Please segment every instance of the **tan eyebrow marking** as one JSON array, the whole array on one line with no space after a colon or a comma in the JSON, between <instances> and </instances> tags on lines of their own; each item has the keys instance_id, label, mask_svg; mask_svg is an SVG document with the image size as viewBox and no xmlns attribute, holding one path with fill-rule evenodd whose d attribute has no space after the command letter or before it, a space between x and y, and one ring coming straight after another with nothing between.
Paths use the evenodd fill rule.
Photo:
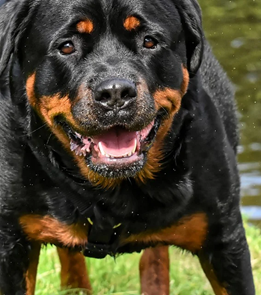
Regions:
<instances>
[{"instance_id":1,"label":"tan eyebrow marking","mask_svg":"<svg viewBox=\"0 0 261 295\"><path fill-rule=\"evenodd\" d=\"M138 27L140 26L140 20L137 18L133 16L130 16L126 18L124 22L124 25L125 29L129 31L134 30Z\"/></svg>"},{"instance_id":2,"label":"tan eyebrow marking","mask_svg":"<svg viewBox=\"0 0 261 295\"><path fill-rule=\"evenodd\" d=\"M82 33L86 33L89 34L93 31L94 27L94 25L92 21L88 19L87 19L83 21L81 21L78 23L77 24L77 28L78 32Z\"/></svg>"}]
</instances>

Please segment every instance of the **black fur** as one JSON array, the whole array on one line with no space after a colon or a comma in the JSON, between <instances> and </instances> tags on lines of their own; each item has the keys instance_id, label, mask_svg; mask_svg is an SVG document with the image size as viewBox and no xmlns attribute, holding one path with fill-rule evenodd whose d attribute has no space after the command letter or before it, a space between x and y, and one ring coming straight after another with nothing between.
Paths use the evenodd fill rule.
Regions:
<instances>
[{"instance_id":1,"label":"black fur","mask_svg":"<svg viewBox=\"0 0 261 295\"><path fill-rule=\"evenodd\" d=\"M239 181L236 158L238 140L233 91L227 77L214 57L202 31L200 8L195 0L154 0L108 1L10 0L0 2L0 54L0 213L0 293L4 295L25 294L24 274L28 266L31 243L23 232L19 222L20 217L27 214L48 215L68 225L90 218L95 222L89 233L89 242L82 251L88 256L103 257L108 254L139 251L156 243L137 243L120 245L121 238L147 231L155 232L178 222L181 218L200 212L206 214L208 222L208 233L201 250L194 253L210 262L218 279L230 295L255 295L248 248L239 208ZM52 96L58 93L62 96L68 94L71 102L76 98L82 84L93 91L104 80L114 77L137 82L141 78L146 81L148 92L138 106L134 102L125 110L114 113L107 112L98 105L91 106L83 99L73 108L72 113L88 136L96 135L116 125L120 125L129 130L140 130L149 124L155 115L152 93L162 88L179 89L183 78L181 66L188 68L190 76L189 86L164 142L163 148L164 158L161 162L161 168L154 179L146 179L145 183L136 182L133 177L143 168L149 156L146 151L138 164L117 169L95 164L88 158L91 169L108 178L120 178L120 183L114 188L101 188L93 185L79 170L72 157L30 104L25 90L28 77L36 72L35 99L40 103L43 96ZM94 31L82 37L71 28L84 16L94 21ZM122 22L129 14L144 19L144 24L136 32L123 30ZM72 56L62 56L58 49L69 38L78 49ZM145 35L153 35L159 43L155 50L149 51L141 47ZM167 119L160 113L161 125ZM59 117L56 124L63 123L64 119ZM120 223L121 227L112 230L114 225ZM95 113L96 121L91 118Z\"/></svg>"}]
</instances>

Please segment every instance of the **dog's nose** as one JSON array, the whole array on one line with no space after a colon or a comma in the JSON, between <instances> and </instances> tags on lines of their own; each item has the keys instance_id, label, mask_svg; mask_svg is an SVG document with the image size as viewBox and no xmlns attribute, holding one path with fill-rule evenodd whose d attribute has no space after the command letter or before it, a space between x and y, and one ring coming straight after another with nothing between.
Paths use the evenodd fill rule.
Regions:
<instances>
[{"instance_id":1,"label":"dog's nose","mask_svg":"<svg viewBox=\"0 0 261 295\"><path fill-rule=\"evenodd\" d=\"M110 79L102 82L96 87L94 95L95 101L110 109L124 109L127 105L135 100L137 95L137 91L136 87L134 83L128 80L124 79L119 79Z\"/></svg>"}]
</instances>

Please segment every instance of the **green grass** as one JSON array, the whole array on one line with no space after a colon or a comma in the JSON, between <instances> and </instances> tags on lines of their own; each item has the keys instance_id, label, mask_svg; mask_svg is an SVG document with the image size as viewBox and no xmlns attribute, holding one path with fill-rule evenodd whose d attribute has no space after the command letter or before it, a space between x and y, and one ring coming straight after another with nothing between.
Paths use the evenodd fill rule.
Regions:
<instances>
[{"instance_id":1,"label":"green grass","mask_svg":"<svg viewBox=\"0 0 261 295\"><path fill-rule=\"evenodd\" d=\"M110 257L100 260L86 258L94 295L107 295L111 294L118 295L135 295L139 294L139 279L138 268L140 255L136 254L119 256L116 260ZM170 286L172 295L213 295L211 288L201 269L197 258L187 253L185 253L173 247L170 250L171 263ZM55 247L47 247L42 250L38 272L37 282L36 295L61 295L66 293L59 291L59 270L60 266L58 260ZM247 236L250 247L252 259L252 263L256 287L256 294L261 294L261 234L260 230L252 226L246 225ZM72 291L68 294L74 294Z\"/></svg>"}]
</instances>

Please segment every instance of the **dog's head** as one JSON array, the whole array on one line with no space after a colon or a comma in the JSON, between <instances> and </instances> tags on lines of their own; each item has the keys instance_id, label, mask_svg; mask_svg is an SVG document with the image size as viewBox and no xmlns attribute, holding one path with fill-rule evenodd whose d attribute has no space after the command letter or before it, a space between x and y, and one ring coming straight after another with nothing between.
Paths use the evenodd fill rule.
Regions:
<instances>
[{"instance_id":1,"label":"dog's head","mask_svg":"<svg viewBox=\"0 0 261 295\"><path fill-rule=\"evenodd\" d=\"M111 1L95 0L68 1L50 0L12 0L2 6L0 15L3 20L0 26L0 68L2 76L10 66L10 57L20 70L20 77L11 77L14 84L22 84L29 108L44 122L63 146L71 159L75 161L81 174L91 182L104 186L113 186L124 178L134 177L138 181L143 181L154 176L160 169L160 163L164 157L164 140L181 105L182 96L186 93L190 77L195 74L200 64L202 53L202 38L200 10L195 0L145 0L115 0Z\"/></svg>"}]
</instances>

